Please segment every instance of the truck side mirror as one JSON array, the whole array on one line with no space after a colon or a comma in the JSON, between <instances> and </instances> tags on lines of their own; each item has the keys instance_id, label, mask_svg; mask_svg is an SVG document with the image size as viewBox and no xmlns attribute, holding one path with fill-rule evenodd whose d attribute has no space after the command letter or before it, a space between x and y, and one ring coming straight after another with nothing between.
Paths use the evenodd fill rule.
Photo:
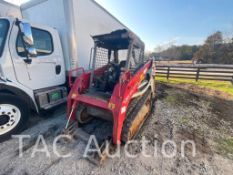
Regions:
<instances>
[{"instance_id":1,"label":"truck side mirror","mask_svg":"<svg viewBox=\"0 0 233 175\"><path fill-rule=\"evenodd\" d=\"M28 57L35 57L37 56L37 52L35 47L34 46L34 42L32 34L31 25L27 22L23 22L21 21L19 25L20 30L25 50L26 51L28 56L26 60L25 61L25 62L30 64L31 63L31 59Z\"/></svg>"},{"instance_id":2,"label":"truck side mirror","mask_svg":"<svg viewBox=\"0 0 233 175\"><path fill-rule=\"evenodd\" d=\"M37 51L35 47L29 47L27 50L29 56L32 57L36 57L37 55Z\"/></svg>"}]
</instances>

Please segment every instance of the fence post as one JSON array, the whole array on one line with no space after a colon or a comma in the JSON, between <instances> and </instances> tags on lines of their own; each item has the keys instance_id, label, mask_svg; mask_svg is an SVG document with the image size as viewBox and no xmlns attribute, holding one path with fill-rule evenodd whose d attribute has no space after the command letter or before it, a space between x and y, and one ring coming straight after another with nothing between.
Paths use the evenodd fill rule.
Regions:
<instances>
[{"instance_id":1,"label":"fence post","mask_svg":"<svg viewBox=\"0 0 233 175\"><path fill-rule=\"evenodd\" d=\"M167 80L169 80L170 72L170 66L168 66L167 73Z\"/></svg>"},{"instance_id":2,"label":"fence post","mask_svg":"<svg viewBox=\"0 0 233 175\"><path fill-rule=\"evenodd\" d=\"M200 68L198 67L196 75L196 83L199 79L200 73Z\"/></svg>"},{"instance_id":3,"label":"fence post","mask_svg":"<svg viewBox=\"0 0 233 175\"><path fill-rule=\"evenodd\" d=\"M231 82L233 86L233 77L232 75L232 79Z\"/></svg>"}]
</instances>

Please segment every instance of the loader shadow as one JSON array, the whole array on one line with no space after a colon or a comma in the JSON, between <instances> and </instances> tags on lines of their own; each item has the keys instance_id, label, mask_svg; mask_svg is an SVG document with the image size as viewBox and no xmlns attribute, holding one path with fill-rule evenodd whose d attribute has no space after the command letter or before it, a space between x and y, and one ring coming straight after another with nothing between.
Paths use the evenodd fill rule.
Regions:
<instances>
[{"instance_id":1,"label":"loader shadow","mask_svg":"<svg viewBox=\"0 0 233 175\"><path fill-rule=\"evenodd\" d=\"M92 119L89 123L82 126L81 128L86 132L91 135L95 135L95 137L96 137L99 142L100 140L100 142L112 137L113 125L113 123L102 119L97 118L93 118L95 119Z\"/></svg>"}]
</instances>

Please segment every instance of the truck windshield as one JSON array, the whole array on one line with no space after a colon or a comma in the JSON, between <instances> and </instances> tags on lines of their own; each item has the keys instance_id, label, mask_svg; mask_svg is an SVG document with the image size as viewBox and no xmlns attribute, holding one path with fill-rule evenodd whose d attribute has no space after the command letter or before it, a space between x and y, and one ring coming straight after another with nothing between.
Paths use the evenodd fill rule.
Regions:
<instances>
[{"instance_id":1,"label":"truck windshield","mask_svg":"<svg viewBox=\"0 0 233 175\"><path fill-rule=\"evenodd\" d=\"M0 56L1 58L4 47L7 35L9 28L9 23L8 21L4 19L0 19Z\"/></svg>"}]
</instances>

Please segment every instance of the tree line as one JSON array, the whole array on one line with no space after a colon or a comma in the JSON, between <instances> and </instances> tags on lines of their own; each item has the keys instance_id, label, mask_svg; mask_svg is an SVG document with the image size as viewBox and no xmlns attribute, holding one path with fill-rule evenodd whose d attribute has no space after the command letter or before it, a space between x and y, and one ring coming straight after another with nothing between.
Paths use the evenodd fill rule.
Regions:
<instances>
[{"instance_id":1,"label":"tree line","mask_svg":"<svg viewBox=\"0 0 233 175\"><path fill-rule=\"evenodd\" d=\"M176 46L172 46L165 50L151 53L150 56L155 58L157 60L171 60L169 61L178 60L191 60L195 63L214 64L233 64L233 38L224 38L222 32L218 31L213 34L209 36L208 36L203 45L198 46L196 45L191 46L189 45Z\"/></svg>"}]
</instances>

